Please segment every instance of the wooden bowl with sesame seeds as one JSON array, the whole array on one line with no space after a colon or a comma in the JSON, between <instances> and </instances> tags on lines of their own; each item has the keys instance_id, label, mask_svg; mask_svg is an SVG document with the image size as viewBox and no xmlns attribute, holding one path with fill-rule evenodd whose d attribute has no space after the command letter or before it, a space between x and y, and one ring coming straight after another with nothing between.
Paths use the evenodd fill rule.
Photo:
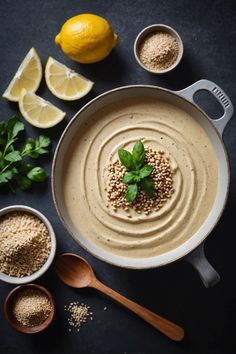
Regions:
<instances>
[{"instance_id":1,"label":"wooden bowl with sesame seeds","mask_svg":"<svg viewBox=\"0 0 236 354\"><path fill-rule=\"evenodd\" d=\"M13 289L8 295L5 300L4 305L4 314L6 319L13 328L19 332L27 334L33 334L41 332L48 328L52 322L54 318L55 314L55 307L54 300L52 295L45 287L35 284L29 284L25 285L21 285ZM19 303L18 299L22 299L22 294L27 293L25 292L30 292L27 301L23 302L18 306L17 311L15 311L17 300ZM38 322L35 326L36 320L36 318ZM47 306L46 311L45 310L45 306ZM29 323L33 320L32 324Z\"/></svg>"},{"instance_id":2,"label":"wooden bowl with sesame seeds","mask_svg":"<svg viewBox=\"0 0 236 354\"><path fill-rule=\"evenodd\" d=\"M2 256L0 260L0 280L8 283L20 285L33 282L45 273L51 265L54 259L56 250L56 237L54 231L50 222L42 213L35 209L24 205L13 205L0 209L0 231L3 242L5 237L5 242L0 243L0 252ZM24 230L20 230L20 224L24 225ZM18 242L14 242L16 234ZM18 215L21 220L16 220ZM29 231L27 235L25 230ZM22 244L20 244L21 238L22 240Z\"/></svg>"}]
</instances>

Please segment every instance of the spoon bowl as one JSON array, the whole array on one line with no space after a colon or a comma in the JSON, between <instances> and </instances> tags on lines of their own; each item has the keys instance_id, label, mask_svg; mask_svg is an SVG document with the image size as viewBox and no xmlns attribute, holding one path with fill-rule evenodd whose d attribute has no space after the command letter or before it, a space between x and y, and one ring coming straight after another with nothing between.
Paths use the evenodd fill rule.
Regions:
<instances>
[{"instance_id":1,"label":"spoon bowl","mask_svg":"<svg viewBox=\"0 0 236 354\"><path fill-rule=\"evenodd\" d=\"M82 288L89 287L97 289L113 299L117 301L140 317L161 332L173 340L178 341L182 340L184 336L184 331L181 327L149 310L130 300L108 287L97 279L91 267L87 261L78 255L70 253L65 253L58 257L56 263L56 271L60 279L66 284L75 288Z\"/></svg>"},{"instance_id":2,"label":"spoon bowl","mask_svg":"<svg viewBox=\"0 0 236 354\"><path fill-rule=\"evenodd\" d=\"M69 286L76 288L84 288L90 286L92 281L95 277L94 273L91 267L87 261L81 257L75 254L69 253L64 253L57 258L56 263L56 270L57 274L62 281Z\"/></svg>"}]
</instances>

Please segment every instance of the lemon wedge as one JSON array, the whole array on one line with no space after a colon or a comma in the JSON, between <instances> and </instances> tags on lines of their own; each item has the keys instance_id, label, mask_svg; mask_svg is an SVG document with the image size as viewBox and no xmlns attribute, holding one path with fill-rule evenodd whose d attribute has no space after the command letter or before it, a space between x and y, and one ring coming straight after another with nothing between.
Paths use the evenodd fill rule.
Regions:
<instances>
[{"instance_id":1,"label":"lemon wedge","mask_svg":"<svg viewBox=\"0 0 236 354\"><path fill-rule=\"evenodd\" d=\"M65 117L66 113L62 111L58 108L49 102L38 96L35 93L29 92L24 89L22 89L19 101L19 108L22 115L25 119L29 123L34 126L40 128L49 128L54 126L60 122Z\"/></svg>"},{"instance_id":2,"label":"lemon wedge","mask_svg":"<svg viewBox=\"0 0 236 354\"><path fill-rule=\"evenodd\" d=\"M48 87L51 92L57 97L61 99L70 101L79 99L86 95L93 87L94 83L56 60L49 56L46 66L45 71L45 79Z\"/></svg>"},{"instance_id":3,"label":"lemon wedge","mask_svg":"<svg viewBox=\"0 0 236 354\"><path fill-rule=\"evenodd\" d=\"M42 78L42 67L40 59L35 49L32 47L23 60L14 76L9 85L3 94L3 97L11 101L18 102L20 95L22 89L24 88L30 92L35 92L38 88Z\"/></svg>"}]
</instances>

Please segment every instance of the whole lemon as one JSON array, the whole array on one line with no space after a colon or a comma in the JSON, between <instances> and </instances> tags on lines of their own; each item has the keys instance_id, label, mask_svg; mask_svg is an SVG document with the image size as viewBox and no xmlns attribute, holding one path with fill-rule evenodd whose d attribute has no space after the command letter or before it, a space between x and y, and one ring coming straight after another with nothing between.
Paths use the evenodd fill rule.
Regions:
<instances>
[{"instance_id":1,"label":"whole lemon","mask_svg":"<svg viewBox=\"0 0 236 354\"><path fill-rule=\"evenodd\" d=\"M69 19L64 23L59 34L56 36L55 40L56 44L60 45L64 53L72 59L81 63L94 63L100 61L109 55L112 49L118 43L118 36L114 33L110 24L102 17L92 14L80 14Z\"/></svg>"}]
</instances>

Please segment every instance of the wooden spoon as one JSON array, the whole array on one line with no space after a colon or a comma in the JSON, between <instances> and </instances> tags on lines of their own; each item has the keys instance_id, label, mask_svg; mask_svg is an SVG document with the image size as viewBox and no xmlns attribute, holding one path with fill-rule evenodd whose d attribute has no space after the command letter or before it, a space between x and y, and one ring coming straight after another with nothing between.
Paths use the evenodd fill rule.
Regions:
<instances>
[{"instance_id":1,"label":"wooden spoon","mask_svg":"<svg viewBox=\"0 0 236 354\"><path fill-rule=\"evenodd\" d=\"M182 340L184 336L184 330L179 326L167 320L134 302L126 298L108 287L99 281L96 277L91 267L86 260L79 256L75 254L69 253L65 253L58 257L56 263L56 271L61 280L68 285L75 288L81 288L90 287L99 290L108 296L109 296L120 303L139 316L155 328L173 340L178 341Z\"/></svg>"}]
</instances>

